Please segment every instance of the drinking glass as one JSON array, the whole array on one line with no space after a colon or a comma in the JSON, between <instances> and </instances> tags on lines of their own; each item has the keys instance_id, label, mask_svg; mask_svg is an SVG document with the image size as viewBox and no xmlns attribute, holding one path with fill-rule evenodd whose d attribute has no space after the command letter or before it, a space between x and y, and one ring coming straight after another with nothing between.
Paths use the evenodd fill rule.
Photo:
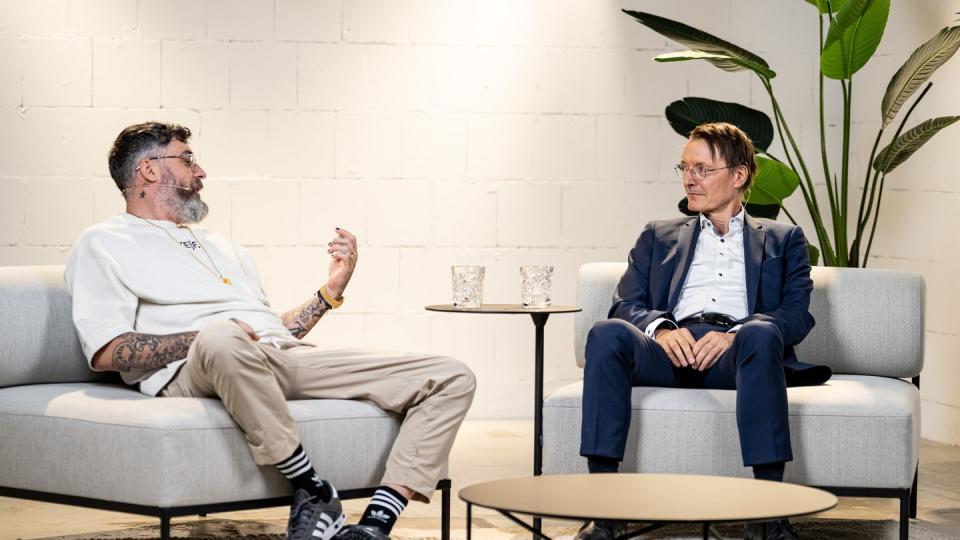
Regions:
<instances>
[{"instance_id":1,"label":"drinking glass","mask_svg":"<svg viewBox=\"0 0 960 540\"><path fill-rule=\"evenodd\" d=\"M542 265L520 266L521 280L521 302L523 307L534 308L539 308L551 306L551 289L553 270L553 266Z\"/></svg>"},{"instance_id":2,"label":"drinking glass","mask_svg":"<svg viewBox=\"0 0 960 540\"><path fill-rule=\"evenodd\" d=\"M457 307L466 308L478 308L482 305L483 295L483 283L485 271L485 267L481 266L451 266L452 273L453 305Z\"/></svg>"}]
</instances>

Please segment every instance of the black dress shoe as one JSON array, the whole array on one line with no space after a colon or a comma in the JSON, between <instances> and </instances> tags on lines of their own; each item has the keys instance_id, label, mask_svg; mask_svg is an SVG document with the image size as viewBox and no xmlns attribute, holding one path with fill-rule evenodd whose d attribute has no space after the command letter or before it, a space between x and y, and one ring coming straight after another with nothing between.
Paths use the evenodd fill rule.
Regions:
<instances>
[{"instance_id":1,"label":"black dress shoe","mask_svg":"<svg viewBox=\"0 0 960 540\"><path fill-rule=\"evenodd\" d=\"M745 540L799 540L799 536L787 519L782 519L761 523L753 523L745 525Z\"/></svg>"},{"instance_id":2,"label":"black dress shoe","mask_svg":"<svg viewBox=\"0 0 960 540\"><path fill-rule=\"evenodd\" d=\"M625 532L625 527L615 522L600 521L586 522L575 536L573 540L612 540Z\"/></svg>"}]
</instances>

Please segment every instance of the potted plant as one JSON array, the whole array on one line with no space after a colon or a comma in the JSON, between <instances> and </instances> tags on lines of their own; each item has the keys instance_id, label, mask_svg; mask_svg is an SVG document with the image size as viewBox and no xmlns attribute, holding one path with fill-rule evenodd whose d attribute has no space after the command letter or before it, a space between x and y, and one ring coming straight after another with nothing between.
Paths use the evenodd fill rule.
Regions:
<instances>
[{"instance_id":1,"label":"potted plant","mask_svg":"<svg viewBox=\"0 0 960 540\"><path fill-rule=\"evenodd\" d=\"M866 266L876 229L886 176L913 155L921 146L942 129L960 120L960 116L948 116L929 119L905 131L907 120L931 87L930 76L960 48L960 26L945 27L914 51L891 79L880 105L881 123L872 148L856 215L849 199L854 180L850 176L851 109L854 74L867 64L881 41L889 14L890 0L804 0L816 8L820 26L818 42L820 57L819 65L820 170L812 170L797 144L783 110L775 95L773 84L776 73L764 59L725 40L677 21L638 11L622 10L629 16L663 36L687 46L690 50L660 54L653 59L659 62L703 60L727 72L748 71L758 77L769 97L773 113L773 120L763 112L738 104L697 97L688 97L671 103L666 109L666 117L673 129L685 137L695 125L706 122L725 121L738 126L751 137L757 150L758 173L747 199L749 212L760 215L776 215L785 200L799 187L814 225L817 249L811 242L811 260L815 265L819 255L826 266ZM824 79L836 80L842 88L843 106L841 162L837 171L828 160L828 145L824 115ZM880 144L901 109L923 87L909 107L884 147L880 150ZM821 174L826 185L827 205L820 200L814 188L814 177ZM775 129L779 138L784 160L770 153ZM784 209L787 218L796 223L793 217Z\"/></svg>"}]
</instances>

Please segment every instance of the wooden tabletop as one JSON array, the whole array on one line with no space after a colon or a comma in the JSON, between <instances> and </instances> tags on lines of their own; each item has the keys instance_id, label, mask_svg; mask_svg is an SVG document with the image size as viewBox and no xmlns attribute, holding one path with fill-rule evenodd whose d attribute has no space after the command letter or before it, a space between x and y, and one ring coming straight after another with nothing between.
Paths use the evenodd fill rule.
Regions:
<instances>
[{"instance_id":1,"label":"wooden tabletop","mask_svg":"<svg viewBox=\"0 0 960 540\"><path fill-rule=\"evenodd\" d=\"M825 491L795 484L718 476L619 473L587 475L553 475L507 479L476 484L462 489L458 495L464 501L484 507L543 517L578 519L599 519L644 522L741 522L807 515L833 508L837 503L837 497Z\"/></svg>"},{"instance_id":2,"label":"wooden tabletop","mask_svg":"<svg viewBox=\"0 0 960 540\"><path fill-rule=\"evenodd\" d=\"M530 308L524 307L520 304L483 304L478 308L464 308L455 306L451 304L425 305L425 309L430 311L485 314L518 314L541 313L553 314L554 313L570 313L582 311L580 307L573 306L554 305L540 308Z\"/></svg>"}]
</instances>

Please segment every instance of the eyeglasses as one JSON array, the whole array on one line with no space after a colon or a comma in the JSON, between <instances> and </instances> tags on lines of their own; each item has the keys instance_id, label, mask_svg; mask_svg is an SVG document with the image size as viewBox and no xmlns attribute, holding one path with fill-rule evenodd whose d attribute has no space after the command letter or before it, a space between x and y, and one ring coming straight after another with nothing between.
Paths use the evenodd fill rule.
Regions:
<instances>
[{"instance_id":1,"label":"eyeglasses","mask_svg":"<svg viewBox=\"0 0 960 540\"><path fill-rule=\"evenodd\" d=\"M178 155L160 156L156 156L145 158L151 160L170 159L177 158L182 160L188 168L194 168L197 164L197 162L195 154L191 152L185 152ZM139 171L140 167L138 166L134 171Z\"/></svg>"},{"instance_id":2,"label":"eyeglasses","mask_svg":"<svg viewBox=\"0 0 960 540\"><path fill-rule=\"evenodd\" d=\"M188 167L193 168L197 163L195 155L191 152L185 152L179 155L161 156L150 157L147 159L152 160L167 159L178 158L184 161L184 162Z\"/></svg>"},{"instance_id":3,"label":"eyeglasses","mask_svg":"<svg viewBox=\"0 0 960 540\"><path fill-rule=\"evenodd\" d=\"M697 165L693 167L690 167L682 163L675 166L674 168L679 178L685 178L685 175L689 172L692 178L696 181L703 181L709 173L719 170L727 169L739 166L738 164L715 168L710 169L706 168L702 165Z\"/></svg>"}]
</instances>

